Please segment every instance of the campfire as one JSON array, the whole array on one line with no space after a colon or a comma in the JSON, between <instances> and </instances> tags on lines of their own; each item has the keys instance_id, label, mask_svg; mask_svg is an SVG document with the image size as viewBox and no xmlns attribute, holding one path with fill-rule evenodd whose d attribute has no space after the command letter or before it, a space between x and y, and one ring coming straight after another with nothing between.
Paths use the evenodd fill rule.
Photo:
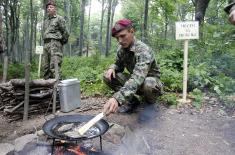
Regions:
<instances>
[{"instance_id":1,"label":"campfire","mask_svg":"<svg viewBox=\"0 0 235 155\"><path fill-rule=\"evenodd\" d=\"M101 154L94 149L95 148L90 149L80 146L74 143L61 143L61 144L55 147L55 150L54 155L98 155Z\"/></svg>"},{"instance_id":2,"label":"campfire","mask_svg":"<svg viewBox=\"0 0 235 155\"><path fill-rule=\"evenodd\" d=\"M104 120L103 119L99 121L87 131L84 135L80 136L78 134L77 128L78 129L85 123L89 121L94 116L76 115L66 115L64 116L56 117L48 121L43 125L43 129L46 134L53 140L52 149L52 154L55 155L104 155L102 148L102 137L101 137L109 128L109 124ZM100 146L99 152L98 150L91 147L93 145L87 146L83 145L86 140L92 139L95 138L99 138Z\"/></svg>"}]
</instances>

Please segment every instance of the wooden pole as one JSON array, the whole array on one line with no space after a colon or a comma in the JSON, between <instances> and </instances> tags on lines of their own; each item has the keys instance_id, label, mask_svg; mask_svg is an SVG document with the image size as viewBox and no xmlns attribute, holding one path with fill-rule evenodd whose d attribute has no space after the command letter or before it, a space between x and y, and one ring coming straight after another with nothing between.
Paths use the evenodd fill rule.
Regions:
<instances>
[{"instance_id":1,"label":"wooden pole","mask_svg":"<svg viewBox=\"0 0 235 155\"><path fill-rule=\"evenodd\" d=\"M26 48L25 56L25 89L24 106L24 110L23 121L24 121L28 120L29 106L29 94L30 90L29 86L30 76L30 54L29 45L30 47L29 42L29 32L28 28L29 22L29 17L27 17L27 23L25 25L25 50Z\"/></svg>"},{"instance_id":2,"label":"wooden pole","mask_svg":"<svg viewBox=\"0 0 235 155\"><path fill-rule=\"evenodd\" d=\"M6 53L4 56L4 61L3 72L3 76L2 83L5 83L7 79L7 75L8 63L8 57Z\"/></svg>"},{"instance_id":3,"label":"wooden pole","mask_svg":"<svg viewBox=\"0 0 235 155\"><path fill-rule=\"evenodd\" d=\"M184 69L183 84L183 102L186 102L187 92L187 87L188 73L188 46L189 40L185 40L184 43L184 64L183 62Z\"/></svg>"},{"instance_id":4,"label":"wooden pole","mask_svg":"<svg viewBox=\"0 0 235 155\"><path fill-rule=\"evenodd\" d=\"M41 64L42 59L41 61L42 57L42 54L39 54L39 60L38 73L38 78L40 78L40 74Z\"/></svg>"},{"instance_id":5,"label":"wooden pole","mask_svg":"<svg viewBox=\"0 0 235 155\"><path fill-rule=\"evenodd\" d=\"M56 56L54 61L55 73L55 77L56 81L54 86L53 95L53 106L52 111L53 109L52 113L55 114L56 110L56 103L57 89L58 84L59 80L59 71L58 60Z\"/></svg>"}]
</instances>

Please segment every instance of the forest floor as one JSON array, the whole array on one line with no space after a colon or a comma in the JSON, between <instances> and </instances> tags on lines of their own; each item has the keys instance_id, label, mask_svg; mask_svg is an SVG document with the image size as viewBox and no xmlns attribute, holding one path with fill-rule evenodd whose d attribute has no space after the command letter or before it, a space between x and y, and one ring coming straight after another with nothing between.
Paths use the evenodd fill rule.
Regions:
<instances>
[{"instance_id":1,"label":"forest floor","mask_svg":"<svg viewBox=\"0 0 235 155\"><path fill-rule=\"evenodd\" d=\"M235 155L235 113L234 109L227 109L217 98L210 96L204 98L203 107L199 110L197 110L189 104L176 109L167 107L163 105L160 105L158 114L154 121L148 124L140 124L137 120L139 112L143 109L141 105L136 112L128 115L118 114L114 114L105 118L110 124L115 124L119 126L118 130L124 129L125 134L120 137L116 137L113 135L105 135L103 150L107 152L112 152L112 154L119 154L128 155L132 154L175 155ZM42 126L46 121L43 115L38 115L31 118L25 122L20 121L8 123L2 113L0 113L0 143L13 143L16 138L29 133L34 133L36 129L40 130ZM66 114L75 114L77 113L87 115L95 115L102 111L102 107L106 99L101 97L89 98L82 98L82 106L87 108L83 111L76 110ZM60 115L60 111L56 114ZM90 108L95 106L97 108Z\"/></svg>"}]
</instances>

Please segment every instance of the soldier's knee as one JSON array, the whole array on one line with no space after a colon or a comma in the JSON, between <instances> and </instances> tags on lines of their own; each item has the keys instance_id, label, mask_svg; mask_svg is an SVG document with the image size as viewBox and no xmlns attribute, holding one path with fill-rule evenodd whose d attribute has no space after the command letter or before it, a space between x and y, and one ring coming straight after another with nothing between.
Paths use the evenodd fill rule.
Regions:
<instances>
[{"instance_id":1,"label":"soldier's knee","mask_svg":"<svg viewBox=\"0 0 235 155\"><path fill-rule=\"evenodd\" d=\"M143 88L145 92L152 92L152 91L155 87L156 83L156 80L152 77L147 77L144 82Z\"/></svg>"}]
</instances>

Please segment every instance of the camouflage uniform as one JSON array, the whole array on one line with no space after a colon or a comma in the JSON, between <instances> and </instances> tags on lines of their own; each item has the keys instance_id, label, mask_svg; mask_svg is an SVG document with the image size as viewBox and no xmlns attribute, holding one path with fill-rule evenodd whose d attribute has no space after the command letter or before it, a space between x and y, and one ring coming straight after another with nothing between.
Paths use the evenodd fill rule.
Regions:
<instances>
[{"instance_id":1,"label":"camouflage uniform","mask_svg":"<svg viewBox=\"0 0 235 155\"><path fill-rule=\"evenodd\" d=\"M115 64L114 64L109 67L115 69L116 77L115 79L110 80L104 77L104 82L114 90L118 91L112 96L117 100L120 105L129 104L136 95L143 95L146 101L149 102L154 103L157 96L158 96L162 93L162 89L163 85L160 81L160 73L159 68L156 63L152 50L148 46L142 42L134 39L134 43L131 46L129 50L123 49L119 46L117 53L116 60ZM122 72L126 68L130 74Z\"/></svg>"},{"instance_id":2,"label":"camouflage uniform","mask_svg":"<svg viewBox=\"0 0 235 155\"><path fill-rule=\"evenodd\" d=\"M51 17L48 16L44 23L44 33L43 37L44 43L44 54L43 59L44 77L45 79L52 78L56 77L55 76L55 74L54 63L57 58L58 65L60 69L62 62L63 51L62 53L63 44L67 43L69 35L68 31L67 30L64 18L58 15L55 15Z\"/></svg>"}]
</instances>

